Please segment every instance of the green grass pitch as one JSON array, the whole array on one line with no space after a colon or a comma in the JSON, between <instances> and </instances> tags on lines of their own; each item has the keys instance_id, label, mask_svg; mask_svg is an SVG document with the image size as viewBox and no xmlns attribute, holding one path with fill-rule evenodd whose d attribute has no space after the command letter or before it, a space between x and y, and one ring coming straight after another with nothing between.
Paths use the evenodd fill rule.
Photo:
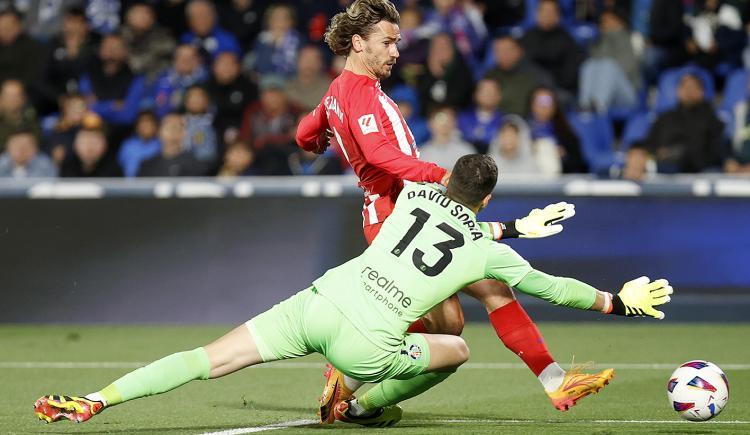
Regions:
<instances>
[{"instance_id":1,"label":"green grass pitch","mask_svg":"<svg viewBox=\"0 0 750 435\"><path fill-rule=\"evenodd\" d=\"M445 382L421 396L403 403L404 418L395 428L380 430L408 434L480 433L567 434L727 434L750 433L750 325L675 324L636 320L632 322L569 324L543 323L541 329L553 354L561 363L593 360L613 364L617 371L614 381L598 394L584 399L566 414L553 410L534 375L518 364L520 360L502 347L488 324L468 324L464 334L472 351L470 363ZM166 354L203 345L229 328L210 326L0 326L0 434L106 433L123 434L196 434L223 431L233 434L272 431L280 434L373 431L340 423L325 427L315 425L274 428L273 424L315 419L315 404L323 382L321 358L317 355L298 360L293 365L251 368L218 380L194 382L164 395L134 401L110 409L86 423L78 425L66 421L45 426L32 412L33 401L43 394L84 394L94 391L132 369L127 364L152 361ZM666 400L666 381L675 364L692 359L707 359L724 367L730 382L730 398L726 410L711 423L683 423ZM31 364L73 362L69 368L48 368L49 364ZM99 367L104 362L114 363L114 367ZM653 368L637 364L657 364Z\"/></svg>"}]
</instances>

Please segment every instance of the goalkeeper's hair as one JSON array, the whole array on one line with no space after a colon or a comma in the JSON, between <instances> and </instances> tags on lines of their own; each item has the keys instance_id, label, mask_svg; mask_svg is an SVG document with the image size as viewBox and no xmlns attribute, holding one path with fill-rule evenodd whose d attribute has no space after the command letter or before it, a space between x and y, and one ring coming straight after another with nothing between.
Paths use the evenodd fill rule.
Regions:
<instances>
[{"instance_id":1,"label":"goalkeeper's hair","mask_svg":"<svg viewBox=\"0 0 750 435\"><path fill-rule=\"evenodd\" d=\"M497 166L493 158L487 155L479 154L469 154L461 157L455 164L448 184L447 193L451 198L463 204L473 208L480 206L485 197L492 192L497 182L498 172Z\"/></svg>"},{"instance_id":2,"label":"goalkeeper's hair","mask_svg":"<svg viewBox=\"0 0 750 435\"><path fill-rule=\"evenodd\" d=\"M352 48L352 38L355 34L367 39L379 22L384 21L396 24L400 24L400 16L398 11L390 0L355 0L346 10L335 15L331 20L325 34L325 41L336 55L347 56Z\"/></svg>"}]
</instances>

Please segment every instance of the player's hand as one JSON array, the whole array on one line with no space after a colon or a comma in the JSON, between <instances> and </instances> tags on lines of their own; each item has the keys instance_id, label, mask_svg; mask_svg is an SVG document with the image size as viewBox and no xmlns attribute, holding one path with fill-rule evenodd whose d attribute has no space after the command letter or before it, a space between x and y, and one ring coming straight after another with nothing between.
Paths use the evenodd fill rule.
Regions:
<instances>
[{"instance_id":1,"label":"player's hand","mask_svg":"<svg viewBox=\"0 0 750 435\"><path fill-rule=\"evenodd\" d=\"M563 226L557 223L575 215L575 210L574 205L564 202L549 205L542 209L535 209L530 212L528 216L515 220L515 227L521 238L542 238L557 234L563 230Z\"/></svg>"},{"instance_id":2,"label":"player's hand","mask_svg":"<svg viewBox=\"0 0 750 435\"><path fill-rule=\"evenodd\" d=\"M634 280L625 283L618 295L624 306L624 315L630 317L640 316L643 317L652 317L661 320L665 317L664 313L655 309L654 307L660 305L668 303L671 299L669 295L673 294L673 289L666 279L659 279L652 282L648 277L643 276Z\"/></svg>"},{"instance_id":3,"label":"player's hand","mask_svg":"<svg viewBox=\"0 0 750 435\"><path fill-rule=\"evenodd\" d=\"M330 129L326 129L324 132L319 135L315 145L317 146L312 151L316 154L323 154L326 150L330 144L331 139L333 135L333 133Z\"/></svg>"}]
</instances>

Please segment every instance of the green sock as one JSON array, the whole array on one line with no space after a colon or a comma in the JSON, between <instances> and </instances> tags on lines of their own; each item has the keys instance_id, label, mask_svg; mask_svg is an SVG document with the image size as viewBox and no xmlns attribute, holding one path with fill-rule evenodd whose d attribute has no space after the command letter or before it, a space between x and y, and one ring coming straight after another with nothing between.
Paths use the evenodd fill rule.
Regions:
<instances>
[{"instance_id":1,"label":"green sock","mask_svg":"<svg viewBox=\"0 0 750 435\"><path fill-rule=\"evenodd\" d=\"M383 381L368 391L362 396L357 399L358 403L368 411L387 406L394 405L400 402L416 396L426 391L444 380L454 372L431 372L429 373L424 373L413 378L404 380L390 379Z\"/></svg>"},{"instance_id":2,"label":"green sock","mask_svg":"<svg viewBox=\"0 0 750 435\"><path fill-rule=\"evenodd\" d=\"M163 393L178 387L192 380L201 379L208 379L210 372L210 363L206 351L201 347L193 350L172 354L129 373L118 379L102 390L98 392L108 405L114 405L137 398Z\"/></svg>"}]
</instances>

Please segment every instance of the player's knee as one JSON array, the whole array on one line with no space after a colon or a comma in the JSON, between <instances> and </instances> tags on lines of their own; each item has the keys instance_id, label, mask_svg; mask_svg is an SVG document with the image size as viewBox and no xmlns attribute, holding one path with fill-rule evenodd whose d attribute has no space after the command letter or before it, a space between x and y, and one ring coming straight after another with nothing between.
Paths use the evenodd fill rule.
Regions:
<instances>
[{"instance_id":1,"label":"player's knee","mask_svg":"<svg viewBox=\"0 0 750 435\"><path fill-rule=\"evenodd\" d=\"M464 363L469 360L470 355L470 351L468 346L463 338L456 336L455 339L454 349L456 361L456 366L462 365Z\"/></svg>"}]
</instances>

